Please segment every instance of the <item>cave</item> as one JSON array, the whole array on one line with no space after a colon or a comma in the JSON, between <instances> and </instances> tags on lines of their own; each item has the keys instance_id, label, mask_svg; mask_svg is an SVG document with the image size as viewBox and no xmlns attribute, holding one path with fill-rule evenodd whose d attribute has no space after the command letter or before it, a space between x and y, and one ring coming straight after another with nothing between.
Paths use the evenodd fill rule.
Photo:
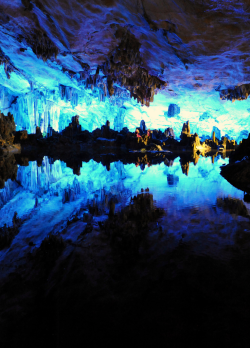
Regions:
<instances>
[{"instance_id":1,"label":"cave","mask_svg":"<svg viewBox=\"0 0 250 348\"><path fill-rule=\"evenodd\" d=\"M130 345L182 347L186 345L210 347L249 347L250 295L250 80L249 30L250 0L12 0L0 0L0 271L0 347L43 347L49 344L55 347L96 347L102 344L111 346Z\"/></svg>"}]
</instances>

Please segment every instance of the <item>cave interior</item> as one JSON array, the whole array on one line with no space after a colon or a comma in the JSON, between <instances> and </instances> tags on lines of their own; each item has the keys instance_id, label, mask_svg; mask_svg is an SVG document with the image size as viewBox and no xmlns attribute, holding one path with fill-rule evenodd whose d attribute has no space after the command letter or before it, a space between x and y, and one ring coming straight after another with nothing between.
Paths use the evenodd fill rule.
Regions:
<instances>
[{"instance_id":1,"label":"cave interior","mask_svg":"<svg viewBox=\"0 0 250 348\"><path fill-rule=\"evenodd\" d=\"M54 347L78 346L84 343L88 348L102 344L153 344L157 346L168 343L170 347L182 347L188 343L206 347L248 347L250 336L248 326L250 318L250 100L250 29L250 0L0 0L0 305L1 347L43 347L49 340Z\"/></svg>"}]
</instances>

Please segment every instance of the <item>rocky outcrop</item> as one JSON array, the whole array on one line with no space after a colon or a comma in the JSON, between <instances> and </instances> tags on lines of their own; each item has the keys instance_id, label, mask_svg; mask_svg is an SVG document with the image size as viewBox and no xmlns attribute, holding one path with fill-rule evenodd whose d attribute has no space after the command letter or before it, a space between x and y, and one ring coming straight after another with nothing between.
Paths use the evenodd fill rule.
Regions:
<instances>
[{"instance_id":1,"label":"rocky outcrop","mask_svg":"<svg viewBox=\"0 0 250 348\"><path fill-rule=\"evenodd\" d=\"M241 160L245 157L246 157L250 158L250 133L247 139L243 139L241 143L239 145L235 152L232 154L230 162L232 163L232 162L237 160Z\"/></svg>"},{"instance_id":2,"label":"rocky outcrop","mask_svg":"<svg viewBox=\"0 0 250 348\"><path fill-rule=\"evenodd\" d=\"M234 140L235 139L231 140L224 136L221 140L222 140L222 144L221 144L225 150L234 150L236 148L237 144L238 143Z\"/></svg>"},{"instance_id":3,"label":"rocky outcrop","mask_svg":"<svg viewBox=\"0 0 250 348\"><path fill-rule=\"evenodd\" d=\"M231 163L226 166L222 166L221 169L221 175L234 186L241 190L246 191L249 195L250 191L250 185L249 181L250 175L250 162L247 158L240 161L241 162Z\"/></svg>"},{"instance_id":4,"label":"rocky outcrop","mask_svg":"<svg viewBox=\"0 0 250 348\"><path fill-rule=\"evenodd\" d=\"M211 138L213 138L213 134L215 134L215 137L219 140L221 140L221 132L219 128L214 126L213 127L211 134Z\"/></svg>"},{"instance_id":5,"label":"rocky outcrop","mask_svg":"<svg viewBox=\"0 0 250 348\"><path fill-rule=\"evenodd\" d=\"M230 157L230 163L226 166L221 166L221 175L227 179L231 184L240 189L250 193L250 186L249 182L250 172L250 134L247 139L243 139L239 146L236 148L235 152L232 153Z\"/></svg>"},{"instance_id":6,"label":"rocky outcrop","mask_svg":"<svg viewBox=\"0 0 250 348\"><path fill-rule=\"evenodd\" d=\"M34 146L38 146L38 141L42 139L43 137L41 132L40 127L36 127L36 133L34 134L28 134L27 130L24 130L15 132L14 137L14 143L17 144ZM48 134L50 134L55 131L51 129L48 129Z\"/></svg>"},{"instance_id":7,"label":"rocky outcrop","mask_svg":"<svg viewBox=\"0 0 250 348\"><path fill-rule=\"evenodd\" d=\"M174 104L170 104L168 110L168 117L174 117L175 115L179 115L180 113L180 107L178 105Z\"/></svg>"},{"instance_id":8,"label":"rocky outcrop","mask_svg":"<svg viewBox=\"0 0 250 348\"><path fill-rule=\"evenodd\" d=\"M189 121L188 121L183 124L183 126L182 131L180 136L181 140L180 145L183 146L187 146L192 148L195 149L201 146L199 137L197 133L193 134L190 133L190 125Z\"/></svg>"},{"instance_id":9,"label":"rocky outcrop","mask_svg":"<svg viewBox=\"0 0 250 348\"><path fill-rule=\"evenodd\" d=\"M205 144L212 149L217 150L219 147L219 140L216 138L215 133L213 130L211 139L207 139L205 140Z\"/></svg>"},{"instance_id":10,"label":"rocky outcrop","mask_svg":"<svg viewBox=\"0 0 250 348\"><path fill-rule=\"evenodd\" d=\"M237 143L240 143L243 139L247 139L249 135L249 131L247 130L242 130L239 135L237 139Z\"/></svg>"},{"instance_id":11,"label":"rocky outcrop","mask_svg":"<svg viewBox=\"0 0 250 348\"><path fill-rule=\"evenodd\" d=\"M62 132L63 135L66 136L71 137L76 136L81 133L81 129L82 130L80 123L79 125L79 116L77 115L72 117L72 121Z\"/></svg>"},{"instance_id":12,"label":"rocky outcrop","mask_svg":"<svg viewBox=\"0 0 250 348\"><path fill-rule=\"evenodd\" d=\"M121 41L117 48L110 54L110 58L108 60L101 68L107 77L109 95L112 96L115 92L114 83L118 83L122 86L126 87L130 92L130 96L137 100L137 102L147 106L154 100L154 95L161 87L165 85L165 82L154 76L150 75L146 69L142 67L142 60L140 54L140 50L141 44L129 30L119 27L116 32L116 38L121 40Z\"/></svg>"},{"instance_id":13,"label":"rocky outcrop","mask_svg":"<svg viewBox=\"0 0 250 348\"><path fill-rule=\"evenodd\" d=\"M14 142L17 143L23 143L28 142L28 134L27 130L21 130L23 131L19 131L15 133Z\"/></svg>"},{"instance_id":14,"label":"rocky outcrop","mask_svg":"<svg viewBox=\"0 0 250 348\"><path fill-rule=\"evenodd\" d=\"M7 116L4 116L4 114L0 113L0 146L2 146L5 144L11 145L14 141L14 133L16 129L16 127L13 115L9 113L8 114Z\"/></svg>"},{"instance_id":15,"label":"rocky outcrop","mask_svg":"<svg viewBox=\"0 0 250 348\"><path fill-rule=\"evenodd\" d=\"M242 84L244 85L236 86L233 88L231 88L220 90L220 98L223 100L230 100L233 102L236 100L243 100L247 99L250 93L250 84Z\"/></svg>"},{"instance_id":16,"label":"rocky outcrop","mask_svg":"<svg viewBox=\"0 0 250 348\"><path fill-rule=\"evenodd\" d=\"M173 128L171 128L169 127L165 129L164 133L167 138L169 137L175 139L175 134Z\"/></svg>"}]
</instances>

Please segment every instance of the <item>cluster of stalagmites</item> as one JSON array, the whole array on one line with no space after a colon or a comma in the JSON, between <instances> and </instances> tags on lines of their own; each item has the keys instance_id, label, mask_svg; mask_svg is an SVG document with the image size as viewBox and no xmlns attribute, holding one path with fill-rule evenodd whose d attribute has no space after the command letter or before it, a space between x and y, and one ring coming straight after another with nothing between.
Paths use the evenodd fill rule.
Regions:
<instances>
[{"instance_id":1,"label":"cluster of stalagmites","mask_svg":"<svg viewBox=\"0 0 250 348\"><path fill-rule=\"evenodd\" d=\"M60 133L55 131L52 127L48 127L47 137L44 139L39 127L36 127L36 134L28 134L26 130L15 132L14 143L19 143L24 147L31 146L52 147L59 150L64 148L67 145L78 146L80 150L81 146L89 146L89 149L99 147L122 147L130 149L138 150L145 147L149 150L155 150L157 151L162 150L161 146L164 140L171 143L174 141L175 135L172 128L168 128L163 132L160 130L151 130L146 128L144 120L142 121L140 127L137 128L135 132L131 132L125 127L119 132L110 128L110 122L108 121L100 128L98 128L91 132L82 129L79 123L79 115L72 117L72 122Z\"/></svg>"},{"instance_id":2,"label":"cluster of stalagmites","mask_svg":"<svg viewBox=\"0 0 250 348\"><path fill-rule=\"evenodd\" d=\"M128 31L125 31L122 27L116 31L116 38L121 38L121 42L111 55L109 59L102 67L103 73L107 76L108 90L111 97L114 93L114 82L125 87L130 91L130 95L143 105L149 106L151 101L153 103L154 95L165 83L158 78L150 75L147 70L141 67L142 63L140 55L140 44L133 34Z\"/></svg>"},{"instance_id":3,"label":"cluster of stalagmites","mask_svg":"<svg viewBox=\"0 0 250 348\"><path fill-rule=\"evenodd\" d=\"M211 139L207 139L202 143L197 133L191 135L189 121L183 124L182 132L180 136L181 140L180 142L175 139L175 135L172 128L167 128L163 131L154 129L154 130L147 129L145 122L142 120L139 127L136 128L135 132L131 132L125 127L119 132L110 128L110 122L108 121L100 128L98 128L91 132L82 129L80 124L78 115L72 117L72 122L60 133L55 131L52 127L48 126L47 136L44 138L39 127L36 127L36 134L28 134L26 130L15 132L15 123L12 115L4 116L1 113L0 124L0 139L2 147L5 143L12 144L20 144L25 147L30 146L36 146L48 148L52 148L56 151L64 151L65 146L73 146L77 151L81 150L85 147L88 147L88 150L103 147L110 147L134 150L152 151L177 150L181 148L194 152L205 153L213 150L220 151L235 149L237 144L235 140L230 140L225 136L220 140L215 137L214 131Z\"/></svg>"},{"instance_id":4,"label":"cluster of stalagmites","mask_svg":"<svg viewBox=\"0 0 250 348\"><path fill-rule=\"evenodd\" d=\"M189 121L187 121L187 122L183 124L183 128L182 128L180 145L183 146L192 148L195 152L196 149L202 153L212 150L223 150L221 151L235 149L235 148L237 144L235 140L230 140L226 137L222 137L220 141L215 135L215 131L213 131L211 139L207 139L203 142L200 141L200 138L197 133L193 134L191 134Z\"/></svg>"},{"instance_id":5,"label":"cluster of stalagmites","mask_svg":"<svg viewBox=\"0 0 250 348\"><path fill-rule=\"evenodd\" d=\"M234 88L230 88L226 89L220 91L220 98L223 100L230 100L233 102L236 100L243 100L247 99L250 93L250 84L244 84L240 86L235 86Z\"/></svg>"}]
</instances>

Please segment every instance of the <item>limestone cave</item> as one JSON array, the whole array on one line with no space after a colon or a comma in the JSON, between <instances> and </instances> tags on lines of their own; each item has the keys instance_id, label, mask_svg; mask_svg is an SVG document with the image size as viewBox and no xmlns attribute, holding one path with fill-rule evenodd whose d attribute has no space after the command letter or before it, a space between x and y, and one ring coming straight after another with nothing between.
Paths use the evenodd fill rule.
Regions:
<instances>
[{"instance_id":1,"label":"limestone cave","mask_svg":"<svg viewBox=\"0 0 250 348\"><path fill-rule=\"evenodd\" d=\"M250 314L250 164L250 28L250 0L0 0L0 341L1 347L63 347L134 346L205 347L248 347Z\"/></svg>"}]
</instances>

